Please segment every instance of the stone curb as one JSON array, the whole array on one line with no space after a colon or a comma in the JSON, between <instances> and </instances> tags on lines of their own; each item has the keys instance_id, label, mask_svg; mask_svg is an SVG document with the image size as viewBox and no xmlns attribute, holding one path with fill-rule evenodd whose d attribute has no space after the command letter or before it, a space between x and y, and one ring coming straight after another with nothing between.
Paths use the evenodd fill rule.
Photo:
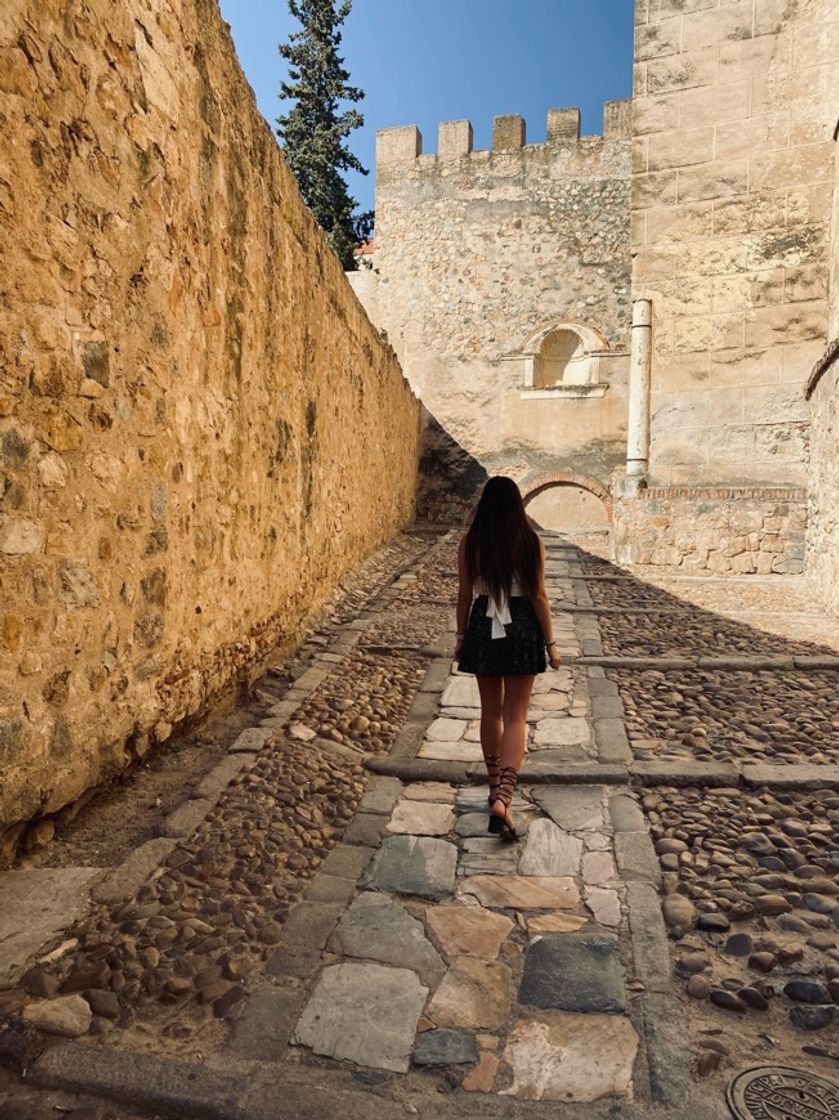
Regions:
<instances>
[{"instance_id":1,"label":"stone curb","mask_svg":"<svg viewBox=\"0 0 839 1120\"><path fill-rule=\"evenodd\" d=\"M365 760L364 767L374 773L395 777L404 782L420 782L437 781L464 785L469 783L480 784L486 781L486 770L471 763L459 763L436 760L395 758L391 755L386 757L372 756ZM626 766L594 763L573 763L546 766L538 769L538 756L540 752L535 752L534 761L529 765L527 759L519 777L520 783L540 784L545 783L576 784L625 785L629 782L629 771Z\"/></svg>"},{"instance_id":2,"label":"stone curb","mask_svg":"<svg viewBox=\"0 0 839 1120\"><path fill-rule=\"evenodd\" d=\"M150 840L135 848L123 862L112 869L91 888L91 898L95 903L112 904L131 897L151 874L176 846L176 839L164 837Z\"/></svg>"},{"instance_id":3,"label":"stone curb","mask_svg":"<svg viewBox=\"0 0 839 1120\"><path fill-rule=\"evenodd\" d=\"M406 1120L417 1115L387 1094L378 1095L343 1070L308 1070L280 1072L275 1062L230 1060L221 1065L187 1062L76 1042L64 1042L43 1053L30 1072L29 1083L46 1088L88 1094L173 1120L276 1120L281 1116L293 1116L298 1120L320 1120L341 1115L342 1120ZM669 1074L668 1063L677 1068L685 1063L685 1055L676 1048L671 1054L663 1045L654 1052L656 1099L666 1104L666 1112L652 1112L644 1102L620 1102L620 1120L721 1120L728 1112L713 1107L717 1102L690 1102L684 1085ZM421 1114L445 1120L511 1120L513 1105L509 1098L456 1092L433 1101L433 1110ZM527 1115L534 1120L615 1120L615 1100L570 1105L554 1101L527 1102ZM657 1035L652 1000L662 1000L661 996L641 996L643 1016L648 1036ZM677 1030L671 1011L668 1026Z\"/></svg>"},{"instance_id":4,"label":"stone curb","mask_svg":"<svg viewBox=\"0 0 839 1120\"><path fill-rule=\"evenodd\" d=\"M650 656L633 656L599 655L586 653L577 657L569 656L565 658L566 664L586 665L617 669L702 670L752 671L757 670L780 672L808 671L816 669L839 671L839 657L817 656L807 659L799 657L747 656L706 657Z\"/></svg>"}]
</instances>

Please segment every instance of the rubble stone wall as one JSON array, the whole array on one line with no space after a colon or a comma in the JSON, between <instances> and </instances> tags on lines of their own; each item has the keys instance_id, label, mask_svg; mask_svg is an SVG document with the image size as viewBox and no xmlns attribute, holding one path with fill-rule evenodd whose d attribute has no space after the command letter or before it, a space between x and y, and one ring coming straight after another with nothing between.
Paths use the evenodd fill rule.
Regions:
<instances>
[{"instance_id":1,"label":"rubble stone wall","mask_svg":"<svg viewBox=\"0 0 839 1120\"><path fill-rule=\"evenodd\" d=\"M657 566L679 569L695 574L797 574L804 570L806 522L807 518L806 489L746 489L663 487L650 489L633 498L622 498L615 503L614 524L615 555L620 563Z\"/></svg>"},{"instance_id":2,"label":"rubble stone wall","mask_svg":"<svg viewBox=\"0 0 839 1120\"><path fill-rule=\"evenodd\" d=\"M294 641L307 614L325 602L340 577L413 517L420 410L390 347L381 342L309 212L246 83L215 0L91 0L83 5L13 0L0 10L0 240L3 246L0 317L0 833L7 856L27 819L60 811L206 706L277 644Z\"/></svg>"},{"instance_id":3,"label":"rubble stone wall","mask_svg":"<svg viewBox=\"0 0 839 1120\"><path fill-rule=\"evenodd\" d=\"M834 170L832 134L836 117L836 69L839 58L839 12L833 0L734 0L717 5L700 0L638 0L636 7L632 197L633 297L651 297L654 317L651 485L713 486L804 485L807 473L809 415L803 390L814 361L823 350L828 328L828 237Z\"/></svg>"}]
</instances>

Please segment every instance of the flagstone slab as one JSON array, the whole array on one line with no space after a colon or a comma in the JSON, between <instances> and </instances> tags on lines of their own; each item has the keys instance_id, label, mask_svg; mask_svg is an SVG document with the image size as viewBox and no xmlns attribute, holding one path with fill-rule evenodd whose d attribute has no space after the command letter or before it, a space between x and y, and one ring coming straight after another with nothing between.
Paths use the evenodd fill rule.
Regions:
<instances>
[{"instance_id":1,"label":"flagstone slab","mask_svg":"<svg viewBox=\"0 0 839 1120\"><path fill-rule=\"evenodd\" d=\"M391 968L375 963L341 963L324 969L295 1030L295 1040L318 1054L372 1068L406 1072L415 1038L417 1020L422 1012L428 992L414 972L404 968Z\"/></svg>"},{"instance_id":2,"label":"flagstone slab","mask_svg":"<svg viewBox=\"0 0 839 1120\"><path fill-rule=\"evenodd\" d=\"M428 1006L426 1014L436 1025L469 1029L496 1029L503 1025L509 1013L512 996L512 975L508 966L502 963L464 956L455 958Z\"/></svg>"},{"instance_id":3,"label":"flagstone slab","mask_svg":"<svg viewBox=\"0 0 839 1120\"><path fill-rule=\"evenodd\" d=\"M453 891L458 848L449 842L430 837L404 836L385 837L370 863L361 884L372 889L436 899L446 898Z\"/></svg>"},{"instance_id":4,"label":"flagstone slab","mask_svg":"<svg viewBox=\"0 0 839 1120\"><path fill-rule=\"evenodd\" d=\"M455 828L456 833L462 837L473 837L486 836L488 829L488 806L484 798L485 812L467 812L458 816Z\"/></svg>"},{"instance_id":5,"label":"flagstone slab","mask_svg":"<svg viewBox=\"0 0 839 1120\"><path fill-rule=\"evenodd\" d=\"M525 954L523 973L519 989L519 1002L539 1008L579 1012L622 1012L626 1010L625 979L619 955L619 945L617 937L604 932L591 930L574 933L550 933L529 945Z\"/></svg>"},{"instance_id":6,"label":"flagstone slab","mask_svg":"<svg viewBox=\"0 0 839 1120\"><path fill-rule=\"evenodd\" d=\"M568 716L563 718L546 718L541 720L536 724L535 733L535 742L537 746L556 747L585 746L591 741L591 730L587 720L581 717Z\"/></svg>"},{"instance_id":7,"label":"flagstone slab","mask_svg":"<svg viewBox=\"0 0 839 1120\"><path fill-rule=\"evenodd\" d=\"M550 713L560 711L566 711L572 701L567 693L559 692L549 692L538 695L534 698L528 713L528 719L530 720L540 712Z\"/></svg>"},{"instance_id":8,"label":"flagstone slab","mask_svg":"<svg viewBox=\"0 0 839 1120\"><path fill-rule=\"evenodd\" d=\"M441 717L432 721L426 730L425 735L426 740L435 741L452 742L462 738L468 727L468 721Z\"/></svg>"},{"instance_id":9,"label":"flagstone slab","mask_svg":"<svg viewBox=\"0 0 839 1120\"><path fill-rule=\"evenodd\" d=\"M583 881L590 886L595 886L615 880L617 874L612 856L609 851L593 851L585 854L582 863Z\"/></svg>"},{"instance_id":10,"label":"flagstone slab","mask_svg":"<svg viewBox=\"0 0 839 1120\"><path fill-rule=\"evenodd\" d=\"M481 714L479 707L441 707L438 714L442 717L456 719L461 719L469 721L479 719Z\"/></svg>"},{"instance_id":11,"label":"flagstone slab","mask_svg":"<svg viewBox=\"0 0 839 1120\"><path fill-rule=\"evenodd\" d=\"M480 742L480 720L472 719L468 724L465 732L463 738L468 741Z\"/></svg>"},{"instance_id":12,"label":"flagstone slab","mask_svg":"<svg viewBox=\"0 0 839 1120\"><path fill-rule=\"evenodd\" d=\"M620 899L616 890L594 886L585 888L585 901L587 906L591 911L596 921L600 924L611 928L615 928L620 925L621 917Z\"/></svg>"},{"instance_id":13,"label":"flagstone slab","mask_svg":"<svg viewBox=\"0 0 839 1120\"><path fill-rule=\"evenodd\" d=\"M451 742L439 741L424 741L418 752L418 757L445 761L468 762L481 762L483 758L481 748L479 743L464 741Z\"/></svg>"},{"instance_id":14,"label":"flagstone slab","mask_svg":"<svg viewBox=\"0 0 839 1120\"><path fill-rule=\"evenodd\" d=\"M449 783L439 782L417 782L406 785L402 792L403 797L410 800L427 801L442 803L450 803L454 801L456 788Z\"/></svg>"},{"instance_id":15,"label":"flagstone slab","mask_svg":"<svg viewBox=\"0 0 839 1120\"><path fill-rule=\"evenodd\" d=\"M441 701L442 706L451 706L473 708L480 708L480 695L476 679L473 675L452 677L444 689Z\"/></svg>"},{"instance_id":16,"label":"flagstone slab","mask_svg":"<svg viewBox=\"0 0 839 1120\"><path fill-rule=\"evenodd\" d=\"M562 933L577 932L585 926L588 920L585 916L561 912L528 916L527 925L528 932L531 936L557 932Z\"/></svg>"},{"instance_id":17,"label":"flagstone slab","mask_svg":"<svg viewBox=\"0 0 839 1120\"><path fill-rule=\"evenodd\" d=\"M532 792L533 799L551 818L562 829L573 832L590 830L603 831L604 823L601 786L549 787L534 786Z\"/></svg>"},{"instance_id":18,"label":"flagstone slab","mask_svg":"<svg viewBox=\"0 0 839 1120\"><path fill-rule=\"evenodd\" d=\"M588 1103L604 1098L629 1099L632 1091L632 1071L638 1048L638 1037L630 1021L624 1016L600 1014L543 1013L525 1016L516 1023L508 1039L504 1056L513 1073L513 1085L500 1093L524 1100L543 1100Z\"/></svg>"},{"instance_id":19,"label":"flagstone slab","mask_svg":"<svg viewBox=\"0 0 839 1120\"><path fill-rule=\"evenodd\" d=\"M554 692L571 692L574 686L573 675L571 670L559 670L537 675L533 688L533 696L539 696Z\"/></svg>"},{"instance_id":20,"label":"flagstone slab","mask_svg":"<svg viewBox=\"0 0 839 1120\"><path fill-rule=\"evenodd\" d=\"M472 877L480 875L510 875L515 873L517 869L517 857L514 851L495 854L482 853L464 854L461 858L459 869L461 876Z\"/></svg>"},{"instance_id":21,"label":"flagstone slab","mask_svg":"<svg viewBox=\"0 0 839 1120\"><path fill-rule=\"evenodd\" d=\"M444 1066L476 1062L478 1057L477 1046L474 1036L461 1031L443 1029L424 1032L418 1036L414 1047L413 1058L414 1064L422 1066Z\"/></svg>"},{"instance_id":22,"label":"flagstone slab","mask_svg":"<svg viewBox=\"0 0 839 1120\"><path fill-rule=\"evenodd\" d=\"M497 958L502 943L514 928L514 923L509 918L478 907L459 905L440 905L427 908L425 917L429 929L448 958L462 955L491 960Z\"/></svg>"},{"instance_id":23,"label":"flagstone slab","mask_svg":"<svg viewBox=\"0 0 839 1120\"><path fill-rule=\"evenodd\" d=\"M488 785L482 784L478 786L460 788L457 792L455 808L460 813L483 811L488 811L488 796L489 792ZM517 793L513 798L510 811L514 814L533 809L532 805Z\"/></svg>"},{"instance_id":24,"label":"flagstone slab","mask_svg":"<svg viewBox=\"0 0 839 1120\"><path fill-rule=\"evenodd\" d=\"M521 875L552 876L574 876L579 874L583 848L582 841L559 828L551 819L540 818L532 823L528 832L527 841L519 863L519 871Z\"/></svg>"},{"instance_id":25,"label":"flagstone slab","mask_svg":"<svg viewBox=\"0 0 839 1120\"><path fill-rule=\"evenodd\" d=\"M556 877L509 875L473 875L465 878L458 884L457 897L471 896L484 906L492 908L567 910L575 908L580 902L577 886L571 877Z\"/></svg>"},{"instance_id":26,"label":"flagstone slab","mask_svg":"<svg viewBox=\"0 0 839 1120\"><path fill-rule=\"evenodd\" d=\"M445 973L446 965L426 935L422 923L413 917L397 902L388 896L373 892L364 892L356 898L339 922L327 945L329 951L338 955L364 959L411 969L419 975L423 983L433 989Z\"/></svg>"},{"instance_id":27,"label":"flagstone slab","mask_svg":"<svg viewBox=\"0 0 839 1120\"><path fill-rule=\"evenodd\" d=\"M455 822L455 815L450 804L443 804L427 801L401 799L396 805L386 827L391 833L406 833L415 835L442 836L451 831Z\"/></svg>"}]
</instances>

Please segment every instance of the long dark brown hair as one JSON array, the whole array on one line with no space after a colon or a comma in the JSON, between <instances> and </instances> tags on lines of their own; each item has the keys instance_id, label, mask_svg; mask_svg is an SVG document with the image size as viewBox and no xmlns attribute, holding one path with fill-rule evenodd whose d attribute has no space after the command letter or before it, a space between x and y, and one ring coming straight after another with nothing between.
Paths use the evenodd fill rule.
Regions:
<instances>
[{"instance_id":1,"label":"long dark brown hair","mask_svg":"<svg viewBox=\"0 0 839 1120\"><path fill-rule=\"evenodd\" d=\"M540 553L539 538L528 523L521 494L515 482L510 477L498 476L489 479L485 485L465 540L465 561L470 577L474 582L479 576L496 600L500 598L502 591L509 597L514 577L518 578L523 595L532 596L536 592L540 566Z\"/></svg>"}]
</instances>

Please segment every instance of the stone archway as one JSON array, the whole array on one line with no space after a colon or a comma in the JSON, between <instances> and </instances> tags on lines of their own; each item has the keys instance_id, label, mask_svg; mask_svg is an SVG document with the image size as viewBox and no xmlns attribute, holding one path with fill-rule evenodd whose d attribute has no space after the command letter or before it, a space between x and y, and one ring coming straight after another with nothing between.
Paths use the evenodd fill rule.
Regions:
<instances>
[{"instance_id":1,"label":"stone archway","mask_svg":"<svg viewBox=\"0 0 839 1120\"><path fill-rule=\"evenodd\" d=\"M575 534L586 533L607 533L611 526L613 508L611 496L606 488L596 481L571 471L560 471L525 481L521 488L528 515L544 529Z\"/></svg>"}]
</instances>

